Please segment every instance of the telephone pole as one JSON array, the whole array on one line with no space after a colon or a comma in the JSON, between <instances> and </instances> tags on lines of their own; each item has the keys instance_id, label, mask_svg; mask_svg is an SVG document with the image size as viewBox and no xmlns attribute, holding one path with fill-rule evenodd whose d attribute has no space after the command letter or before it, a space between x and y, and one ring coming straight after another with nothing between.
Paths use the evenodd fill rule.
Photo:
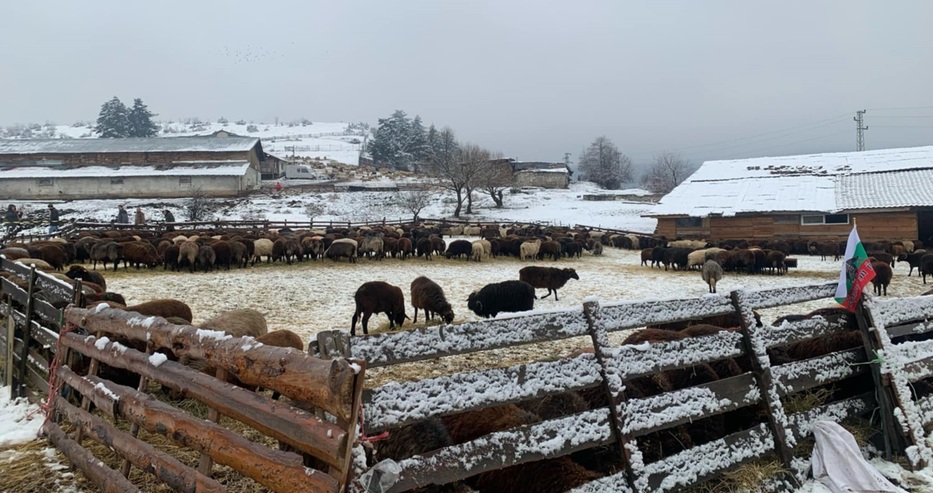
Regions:
<instances>
[{"instance_id":1,"label":"telephone pole","mask_svg":"<svg viewBox=\"0 0 933 493\"><path fill-rule=\"evenodd\" d=\"M863 126L864 120L864 115L866 112L866 110L861 110L856 112L856 116L852 119L857 123L857 133L856 137L857 151L864 151L864 130L868 130L868 126Z\"/></svg>"}]
</instances>

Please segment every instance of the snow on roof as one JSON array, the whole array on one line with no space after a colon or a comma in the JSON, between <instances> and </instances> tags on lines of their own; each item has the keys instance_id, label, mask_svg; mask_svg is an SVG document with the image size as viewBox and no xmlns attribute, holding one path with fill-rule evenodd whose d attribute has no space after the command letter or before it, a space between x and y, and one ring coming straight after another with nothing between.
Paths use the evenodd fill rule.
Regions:
<instances>
[{"instance_id":1,"label":"snow on roof","mask_svg":"<svg viewBox=\"0 0 933 493\"><path fill-rule=\"evenodd\" d=\"M69 154L92 153L149 152L227 152L248 151L260 143L257 137L201 137L174 137L95 139L26 139L0 140L0 154Z\"/></svg>"},{"instance_id":2,"label":"snow on roof","mask_svg":"<svg viewBox=\"0 0 933 493\"><path fill-rule=\"evenodd\" d=\"M517 171L516 174L523 173L556 173L567 174L568 170L565 166L564 168L546 169L528 169Z\"/></svg>"},{"instance_id":3,"label":"snow on roof","mask_svg":"<svg viewBox=\"0 0 933 493\"><path fill-rule=\"evenodd\" d=\"M114 177L151 176L241 176L245 175L250 165L249 161L228 161L190 162L150 165L92 166L85 166L69 168L28 166L0 168L0 179L21 178L71 178L82 177L91 178Z\"/></svg>"},{"instance_id":4,"label":"snow on roof","mask_svg":"<svg viewBox=\"0 0 933 493\"><path fill-rule=\"evenodd\" d=\"M697 171L662 199L646 216L679 216L702 217L712 214L727 216L744 213L767 212L821 212L828 213L849 210L933 205L933 146L926 147L775 157L705 162Z\"/></svg>"}]
</instances>

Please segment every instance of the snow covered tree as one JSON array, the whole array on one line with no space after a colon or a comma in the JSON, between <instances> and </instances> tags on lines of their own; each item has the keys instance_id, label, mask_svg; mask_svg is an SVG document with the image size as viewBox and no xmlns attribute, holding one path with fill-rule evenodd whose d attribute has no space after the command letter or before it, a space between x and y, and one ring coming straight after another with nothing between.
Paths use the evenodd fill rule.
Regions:
<instances>
[{"instance_id":1,"label":"snow covered tree","mask_svg":"<svg viewBox=\"0 0 933 493\"><path fill-rule=\"evenodd\" d=\"M435 194L435 188L431 183L426 183L421 188L397 192L397 202L401 207L410 212L413 216L413 222L418 222L421 211L431 203Z\"/></svg>"},{"instance_id":2,"label":"snow covered tree","mask_svg":"<svg viewBox=\"0 0 933 493\"><path fill-rule=\"evenodd\" d=\"M379 119L377 127L372 138L367 145L367 150L372 156L374 162L381 163L396 169L405 170L417 169L418 164L428 159L427 136L419 115L410 120L404 111L396 110L389 118Z\"/></svg>"},{"instance_id":3,"label":"snow covered tree","mask_svg":"<svg viewBox=\"0 0 933 493\"><path fill-rule=\"evenodd\" d=\"M642 179L642 184L649 190L655 193L664 194L669 193L687 177L689 173L689 162L683 159L680 155L665 150L655 157L655 161L646 172Z\"/></svg>"},{"instance_id":4,"label":"snow covered tree","mask_svg":"<svg viewBox=\"0 0 933 493\"><path fill-rule=\"evenodd\" d=\"M129 136L129 128L128 109L115 95L113 98L102 105L95 130L101 138L123 138Z\"/></svg>"},{"instance_id":5,"label":"snow covered tree","mask_svg":"<svg viewBox=\"0 0 933 493\"><path fill-rule=\"evenodd\" d=\"M157 136L159 129L158 125L151 120L156 115L150 112L147 107L140 98L136 98L132 108L129 112L127 119L129 128L127 137L153 137Z\"/></svg>"},{"instance_id":6,"label":"snow covered tree","mask_svg":"<svg viewBox=\"0 0 933 493\"><path fill-rule=\"evenodd\" d=\"M604 136L596 138L581 155L579 162L579 168L586 180L593 182L607 189L618 189L622 183L633 181L633 169L630 159L619 151L612 141Z\"/></svg>"}]
</instances>

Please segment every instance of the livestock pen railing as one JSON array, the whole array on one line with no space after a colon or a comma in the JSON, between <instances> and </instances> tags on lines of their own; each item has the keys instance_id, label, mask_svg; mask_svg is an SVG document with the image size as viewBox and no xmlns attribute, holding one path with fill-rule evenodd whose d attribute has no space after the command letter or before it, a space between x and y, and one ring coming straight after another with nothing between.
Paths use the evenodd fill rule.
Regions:
<instances>
[{"instance_id":1,"label":"livestock pen railing","mask_svg":"<svg viewBox=\"0 0 933 493\"><path fill-rule=\"evenodd\" d=\"M792 484L807 474L808 460L795 456L795 446L811 436L815 421L864 415L879 407L887 449L893 453L905 436L912 444L907 456L926 457L922 426L933 419L928 396L916 403L900 380L915 382L933 373L933 357L926 345L894 346L882 341L883 366L866 357L866 347L876 355L866 323L857 329L839 320L817 318L787 322L778 327L756 326L754 310L834 297L835 284L704 296L698 299L600 304L592 299L579 308L451 326L439 326L350 338L341 330L320 333L315 349L326 355L350 355L367 361L370 368L391 367L399 364L578 337L588 338L593 352L572 357L387 384L365 390L363 398L367 431L396 430L406 425L512 403L523 403L572 391L603 392L609 404L531 424L500 430L463 443L453 444L397 461L385 460L358 476L353 491L401 492L432 484L450 483L506 467L609 447L619 460L620 470L580 487L579 491L674 491L706 480L745 463L766 456L776 457L786 470L773 484ZM741 330L660 343L612 346L608 334L644 326L724 315L739 316ZM681 450L649 458L641 445L656 442L661 433L673 434L695 424L741 413L761 413L765 418L745 428L683 445ZM633 395L625 390L641 378L679 370L695 373L700 366L734 360L746 361L748 368L734 375L647 395ZM768 352L803 341L825 340L854 329L862 331L861 344L798 361L772 365ZM834 385L857 388L833 401L799 412L788 412L784 402L812 389ZM866 304L876 326L899 319L890 315L919 305L932 306L933 298L891 307L879 315L879 301ZM932 308L908 316L933 319ZM930 330L933 324L927 321L911 330ZM895 383L893 392L883 375Z\"/></svg>"}]
</instances>

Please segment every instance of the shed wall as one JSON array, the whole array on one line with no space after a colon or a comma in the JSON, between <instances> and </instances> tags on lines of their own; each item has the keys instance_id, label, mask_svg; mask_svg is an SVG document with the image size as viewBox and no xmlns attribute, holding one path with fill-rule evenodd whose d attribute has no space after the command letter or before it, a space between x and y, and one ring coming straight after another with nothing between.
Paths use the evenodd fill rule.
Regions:
<instances>
[{"instance_id":1,"label":"shed wall","mask_svg":"<svg viewBox=\"0 0 933 493\"><path fill-rule=\"evenodd\" d=\"M0 163L31 163L41 160L61 161L64 165L104 165L169 163L181 161L201 161L250 160L251 166L259 168L259 160L255 147L247 152L242 151L200 152L134 152L112 153L60 154L48 153L26 154L0 154Z\"/></svg>"},{"instance_id":2,"label":"shed wall","mask_svg":"<svg viewBox=\"0 0 933 493\"><path fill-rule=\"evenodd\" d=\"M514 174L514 186L530 186L546 188L567 188L569 183L569 178L567 173L548 172L542 172L538 173L530 171L521 171Z\"/></svg>"},{"instance_id":3,"label":"shed wall","mask_svg":"<svg viewBox=\"0 0 933 493\"><path fill-rule=\"evenodd\" d=\"M235 196L248 190L258 187L258 172L250 168L246 176L191 176L191 184L181 184L178 176L141 177L124 177L121 183L112 184L110 178L75 177L71 178L54 178L50 186L39 186L38 180L29 178L0 179L0 195L17 200L114 198L137 197L187 197L199 189L209 196Z\"/></svg>"}]
</instances>

